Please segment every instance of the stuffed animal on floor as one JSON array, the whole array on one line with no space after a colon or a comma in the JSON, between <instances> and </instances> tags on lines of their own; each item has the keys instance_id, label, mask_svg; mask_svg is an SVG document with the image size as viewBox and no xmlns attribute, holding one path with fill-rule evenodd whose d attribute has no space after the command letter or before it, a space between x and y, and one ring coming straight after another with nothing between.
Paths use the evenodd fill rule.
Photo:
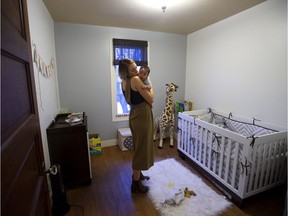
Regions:
<instances>
[{"instance_id":1,"label":"stuffed animal on floor","mask_svg":"<svg viewBox=\"0 0 288 216\"><path fill-rule=\"evenodd\" d=\"M184 196L190 198L191 195L194 196L198 195L192 190L189 190L187 186L184 191Z\"/></svg>"},{"instance_id":2,"label":"stuffed animal on floor","mask_svg":"<svg viewBox=\"0 0 288 216\"><path fill-rule=\"evenodd\" d=\"M165 130L168 126L169 130L170 142L169 146L173 149L174 131L174 122L175 124L174 115L173 96L173 92L176 92L179 87L175 84L173 83L169 83L171 84L166 84L166 96L167 94L166 100L166 104L160 116L155 119L154 124L154 131L153 136L154 142L156 139L156 134L159 129L160 140L158 146L159 149L162 149L163 141L165 134Z\"/></svg>"},{"instance_id":3,"label":"stuffed animal on floor","mask_svg":"<svg viewBox=\"0 0 288 216\"><path fill-rule=\"evenodd\" d=\"M184 201L185 196L184 198L184 194L182 190L180 189L173 195L174 196L168 199L164 199L166 200L160 204L164 207L167 207L167 205L172 206L176 206L180 204L183 199Z\"/></svg>"}]
</instances>

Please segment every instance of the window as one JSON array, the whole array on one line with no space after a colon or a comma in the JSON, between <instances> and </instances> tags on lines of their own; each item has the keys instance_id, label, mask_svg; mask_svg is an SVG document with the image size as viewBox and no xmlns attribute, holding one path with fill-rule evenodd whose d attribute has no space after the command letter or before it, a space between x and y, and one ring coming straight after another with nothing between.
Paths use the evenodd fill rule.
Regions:
<instances>
[{"instance_id":1,"label":"window","mask_svg":"<svg viewBox=\"0 0 288 216\"><path fill-rule=\"evenodd\" d=\"M130 58L134 60L139 67L145 64L149 65L148 64L148 42L146 41L135 40L119 39L113 39L111 47L112 47L112 67L111 71L112 103L112 120L115 121L128 120L130 110L130 106L126 103L125 98L122 92L121 83L121 79L119 78L118 71L119 60L126 58Z\"/></svg>"}]
</instances>

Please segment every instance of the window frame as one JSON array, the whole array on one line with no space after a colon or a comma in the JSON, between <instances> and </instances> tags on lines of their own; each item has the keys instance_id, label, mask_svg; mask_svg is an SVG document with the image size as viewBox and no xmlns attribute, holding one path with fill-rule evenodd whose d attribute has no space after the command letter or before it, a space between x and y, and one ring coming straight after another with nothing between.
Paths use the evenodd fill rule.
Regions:
<instances>
[{"instance_id":1,"label":"window frame","mask_svg":"<svg viewBox=\"0 0 288 216\"><path fill-rule=\"evenodd\" d=\"M129 114L123 114L123 116L118 115L117 112L117 90L116 81L118 70L116 69L118 65L119 64L115 64L114 59L114 50L113 39L115 39L116 38L111 38L110 43L110 55L111 61L110 65L111 83L111 95L112 113L112 122L124 121L128 121L129 119ZM147 41L146 40L147 44L147 54L146 52L147 58L147 62L141 63L144 64L148 64L149 60L149 42ZM137 60L136 62L137 66L139 67L141 66L137 64ZM127 39L122 39L125 40L129 40ZM137 41L141 41L139 40L134 40Z\"/></svg>"}]
</instances>

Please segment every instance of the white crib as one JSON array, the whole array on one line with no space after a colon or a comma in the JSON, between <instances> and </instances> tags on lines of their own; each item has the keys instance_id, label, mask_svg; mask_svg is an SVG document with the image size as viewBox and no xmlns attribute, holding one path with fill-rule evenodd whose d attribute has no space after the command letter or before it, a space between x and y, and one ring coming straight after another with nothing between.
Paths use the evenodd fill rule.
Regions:
<instances>
[{"instance_id":1,"label":"white crib","mask_svg":"<svg viewBox=\"0 0 288 216\"><path fill-rule=\"evenodd\" d=\"M282 184L286 182L287 166L287 129L273 126L254 119L249 121L249 120L229 114L222 113L212 109L183 112L178 114L178 150L181 156L187 158L210 178L215 185L222 189L229 198L237 204L241 206L244 199Z\"/></svg>"}]
</instances>

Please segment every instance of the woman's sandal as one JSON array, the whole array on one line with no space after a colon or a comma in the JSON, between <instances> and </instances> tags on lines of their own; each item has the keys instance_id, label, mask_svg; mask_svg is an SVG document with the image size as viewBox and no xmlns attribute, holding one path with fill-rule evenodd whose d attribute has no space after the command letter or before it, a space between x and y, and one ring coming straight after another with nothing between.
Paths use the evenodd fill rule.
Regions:
<instances>
[{"instance_id":1,"label":"woman's sandal","mask_svg":"<svg viewBox=\"0 0 288 216\"><path fill-rule=\"evenodd\" d=\"M137 181L133 180L132 183L131 188L131 192L134 193L147 193L149 189L146 185L145 187L140 180Z\"/></svg>"},{"instance_id":2,"label":"woman's sandal","mask_svg":"<svg viewBox=\"0 0 288 216\"><path fill-rule=\"evenodd\" d=\"M143 180L141 181L145 180L149 180L151 178L149 176L145 176L141 173L143 172L140 172L140 180Z\"/></svg>"}]
</instances>

